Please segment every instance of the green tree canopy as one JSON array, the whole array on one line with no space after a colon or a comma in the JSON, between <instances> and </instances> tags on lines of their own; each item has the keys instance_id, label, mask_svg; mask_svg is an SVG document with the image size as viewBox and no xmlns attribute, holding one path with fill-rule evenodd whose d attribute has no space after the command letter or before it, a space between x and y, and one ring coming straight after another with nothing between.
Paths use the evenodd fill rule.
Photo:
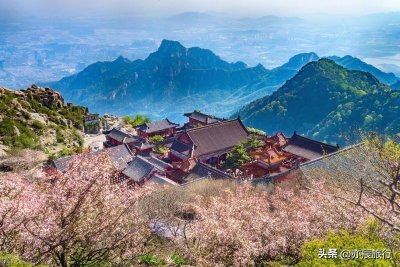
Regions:
<instances>
[{"instance_id":1,"label":"green tree canopy","mask_svg":"<svg viewBox=\"0 0 400 267\"><path fill-rule=\"evenodd\" d=\"M149 140L150 142L155 144L159 144L164 141L164 137L160 135L156 135L149 138Z\"/></svg>"},{"instance_id":2,"label":"green tree canopy","mask_svg":"<svg viewBox=\"0 0 400 267\"><path fill-rule=\"evenodd\" d=\"M251 158L246 149L243 143L239 143L241 144L236 145L232 151L227 154L226 160L223 164L223 166L227 169L239 168L240 167L251 160Z\"/></svg>"},{"instance_id":3,"label":"green tree canopy","mask_svg":"<svg viewBox=\"0 0 400 267\"><path fill-rule=\"evenodd\" d=\"M246 127L249 132L253 134L264 135L266 135L266 132L262 130L255 128L250 127Z\"/></svg>"},{"instance_id":4,"label":"green tree canopy","mask_svg":"<svg viewBox=\"0 0 400 267\"><path fill-rule=\"evenodd\" d=\"M123 121L127 124L131 124L134 127L141 125L145 123L147 123L151 122L151 119L148 117L144 115L138 114L136 114L135 117L132 117L128 115L123 117Z\"/></svg>"},{"instance_id":5,"label":"green tree canopy","mask_svg":"<svg viewBox=\"0 0 400 267\"><path fill-rule=\"evenodd\" d=\"M261 147L265 144L263 140L259 139L256 135L251 135L243 142L244 146L247 150L249 152L256 149Z\"/></svg>"}]
</instances>

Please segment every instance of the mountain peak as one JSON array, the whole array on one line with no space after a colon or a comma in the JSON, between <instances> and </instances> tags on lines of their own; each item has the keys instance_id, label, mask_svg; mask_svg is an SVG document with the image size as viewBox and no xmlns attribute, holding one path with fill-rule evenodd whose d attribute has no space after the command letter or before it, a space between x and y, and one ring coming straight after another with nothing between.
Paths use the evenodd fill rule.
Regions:
<instances>
[{"instance_id":1,"label":"mountain peak","mask_svg":"<svg viewBox=\"0 0 400 267\"><path fill-rule=\"evenodd\" d=\"M171 53L185 51L186 49L180 42L176 41L169 40L163 39L159 47L158 52L173 52Z\"/></svg>"},{"instance_id":2,"label":"mountain peak","mask_svg":"<svg viewBox=\"0 0 400 267\"><path fill-rule=\"evenodd\" d=\"M319 60L319 56L315 53L314 52L311 52L307 53L301 53L294 56L290 58L288 62L281 67L294 69L298 70L299 69L307 63Z\"/></svg>"},{"instance_id":3,"label":"mountain peak","mask_svg":"<svg viewBox=\"0 0 400 267\"><path fill-rule=\"evenodd\" d=\"M119 56L118 58L113 61L116 63L129 63L130 61L129 59L122 57L124 56Z\"/></svg>"},{"instance_id":4,"label":"mountain peak","mask_svg":"<svg viewBox=\"0 0 400 267\"><path fill-rule=\"evenodd\" d=\"M183 66L186 68L207 70L214 69L220 69L232 71L233 70L243 70L247 68L246 64L242 62L230 63L225 61L208 49L197 47L186 48L179 41L165 40L165 39L161 42L160 46L156 52L150 54L148 58L145 61L147 65L152 69L158 69L163 68L168 65L167 71L170 72L171 69L169 67L173 66L173 69L177 71L176 73L180 72Z\"/></svg>"},{"instance_id":5,"label":"mountain peak","mask_svg":"<svg viewBox=\"0 0 400 267\"><path fill-rule=\"evenodd\" d=\"M298 74L302 73L303 72L310 72L310 70L313 74L311 75L320 75L324 76L328 75L334 75L333 73L340 70L345 70L345 68L339 64L337 64L334 60L327 58L321 58L315 61L311 61L303 66L299 72ZM332 78L334 77L329 77Z\"/></svg>"},{"instance_id":6,"label":"mountain peak","mask_svg":"<svg viewBox=\"0 0 400 267\"><path fill-rule=\"evenodd\" d=\"M348 70L330 59L322 58L322 59L308 63L292 78L281 87L273 93L251 103L242 108L238 114L250 127L254 127L272 133L279 131L290 133L296 130L311 137L332 142L344 143L346 140L342 136L353 138L355 129L362 129L367 131L379 129L383 129L388 125L393 125L398 117L398 111L390 110L399 99L398 95L392 94L388 86L381 83L371 73L355 70ZM374 118L374 122L368 124L364 119L371 114L381 114L382 118ZM398 133L398 127L394 130L388 128L387 133Z\"/></svg>"},{"instance_id":7,"label":"mountain peak","mask_svg":"<svg viewBox=\"0 0 400 267\"><path fill-rule=\"evenodd\" d=\"M319 58L319 57L316 53L312 52L307 52L309 53L301 53L294 56L290 58L288 63L291 65L296 65L308 63L313 61L317 61Z\"/></svg>"},{"instance_id":8,"label":"mountain peak","mask_svg":"<svg viewBox=\"0 0 400 267\"><path fill-rule=\"evenodd\" d=\"M350 55L346 55L342 58L345 59L355 59L359 60L359 59L354 57Z\"/></svg>"}]
</instances>

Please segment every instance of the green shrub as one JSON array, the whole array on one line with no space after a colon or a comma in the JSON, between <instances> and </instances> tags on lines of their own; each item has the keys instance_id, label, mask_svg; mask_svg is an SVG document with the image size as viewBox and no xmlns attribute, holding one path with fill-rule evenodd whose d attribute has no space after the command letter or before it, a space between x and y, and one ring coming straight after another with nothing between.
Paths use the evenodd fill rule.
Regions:
<instances>
[{"instance_id":1,"label":"green shrub","mask_svg":"<svg viewBox=\"0 0 400 267\"><path fill-rule=\"evenodd\" d=\"M73 139L77 141L78 141L79 145L79 147L83 147L84 141L84 140L80 134L74 129L72 133Z\"/></svg>"},{"instance_id":2,"label":"green shrub","mask_svg":"<svg viewBox=\"0 0 400 267\"><path fill-rule=\"evenodd\" d=\"M185 259L179 255L178 254L174 254L170 257L171 259L175 265L180 266L187 265L187 263Z\"/></svg>"},{"instance_id":3,"label":"green shrub","mask_svg":"<svg viewBox=\"0 0 400 267\"><path fill-rule=\"evenodd\" d=\"M57 153L57 157L63 157L68 156L72 154L72 151L69 149L65 147L64 147Z\"/></svg>"},{"instance_id":4,"label":"green shrub","mask_svg":"<svg viewBox=\"0 0 400 267\"><path fill-rule=\"evenodd\" d=\"M39 146L38 142L38 138L36 134L24 124L22 122L8 118L4 118L0 123L0 136L5 145L10 146L14 146L18 148L36 148ZM16 134L16 128L19 132L19 135Z\"/></svg>"},{"instance_id":5,"label":"green shrub","mask_svg":"<svg viewBox=\"0 0 400 267\"><path fill-rule=\"evenodd\" d=\"M32 127L40 131L44 129L45 127L45 125L39 121L37 120L33 120L32 125Z\"/></svg>"},{"instance_id":6,"label":"green shrub","mask_svg":"<svg viewBox=\"0 0 400 267\"><path fill-rule=\"evenodd\" d=\"M161 145L157 145L154 149L154 152L161 154L164 154L168 152L169 151L167 147Z\"/></svg>"},{"instance_id":7,"label":"green shrub","mask_svg":"<svg viewBox=\"0 0 400 267\"><path fill-rule=\"evenodd\" d=\"M159 258L155 255L150 254L146 254L139 257L139 263L144 265L147 266L157 266L164 265L166 264L165 260Z\"/></svg>"},{"instance_id":8,"label":"green shrub","mask_svg":"<svg viewBox=\"0 0 400 267\"><path fill-rule=\"evenodd\" d=\"M0 123L0 135L3 136L11 136L15 135L15 130L14 126L18 126L17 125L16 121L12 120L8 118L4 118Z\"/></svg>"},{"instance_id":9,"label":"green shrub","mask_svg":"<svg viewBox=\"0 0 400 267\"><path fill-rule=\"evenodd\" d=\"M23 112L23 117L27 120L31 119L31 117L30 113L26 112Z\"/></svg>"},{"instance_id":10,"label":"green shrub","mask_svg":"<svg viewBox=\"0 0 400 267\"><path fill-rule=\"evenodd\" d=\"M15 138L14 144L16 147L27 148L32 148L30 149L36 148L38 147L37 138L29 133L24 133L24 132L17 136Z\"/></svg>"},{"instance_id":11,"label":"green shrub","mask_svg":"<svg viewBox=\"0 0 400 267\"><path fill-rule=\"evenodd\" d=\"M158 144L164 141L164 140L163 136L159 135L156 135L151 137L150 136L149 141L154 144Z\"/></svg>"},{"instance_id":12,"label":"green shrub","mask_svg":"<svg viewBox=\"0 0 400 267\"><path fill-rule=\"evenodd\" d=\"M266 132L259 129L250 127L246 127L249 132L253 134L264 135L266 135Z\"/></svg>"},{"instance_id":13,"label":"green shrub","mask_svg":"<svg viewBox=\"0 0 400 267\"><path fill-rule=\"evenodd\" d=\"M58 112L62 115L67 119L72 121L74 126L77 128L82 129L83 125L83 115L85 114L85 110L83 107L77 106L71 106L73 107L65 108L62 109Z\"/></svg>"},{"instance_id":14,"label":"green shrub","mask_svg":"<svg viewBox=\"0 0 400 267\"><path fill-rule=\"evenodd\" d=\"M15 267L30 267L35 266L32 264L21 260L19 256L15 255L2 251L0 251L0 266ZM34 265L40 267L46 267L43 265Z\"/></svg>"},{"instance_id":15,"label":"green shrub","mask_svg":"<svg viewBox=\"0 0 400 267\"><path fill-rule=\"evenodd\" d=\"M361 255L357 258L350 257L348 260L341 257L341 251L365 251L369 250L382 251L389 251L389 250L384 241L378 236L378 229L379 225L376 223L370 223L364 230L354 234L352 234L346 231L342 231L339 233L330 233L327 238L323 240L317 239L314 240L305 244L302 249L302 259L297 266L302 267L314 266L318 267L333 266L392 266L392 263L390 259L367 259L362 257ZM337 257L331 258L324 257L320 258L321 249L326 253L328 253L329 249L333 249L337 250Z\"/></svg>"},{"instance_id":16,"label":"green shrub","mask_svg":"<svg viewBox=\"0 0 400 267\"><path fill-rule=\"evenodd\" d=\"M5 92L0 98L0 113L12 117L12 116L16 116L17 110L13 108L9 108L12 107L13 107L12 101L16 98L15 97L12 93L8 92Z\"/></svg>"},{"instance_id":17,"label":"green shrub","mask_svg":"<svg viewBox=\"0 0 400 267\"><path fill-rule=\"evenodd\" d=\"M56 133L56 139L58 143L60 143L64 142L65 138L64 132L61 130L57 130Z\"/></svg>"}]
</instances>

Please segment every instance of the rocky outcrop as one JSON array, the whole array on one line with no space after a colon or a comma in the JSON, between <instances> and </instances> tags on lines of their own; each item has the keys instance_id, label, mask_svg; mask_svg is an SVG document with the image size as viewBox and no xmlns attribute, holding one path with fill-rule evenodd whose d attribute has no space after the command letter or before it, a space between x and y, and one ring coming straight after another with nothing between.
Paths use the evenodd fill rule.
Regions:
<instances>
[{"instance_id":1,"label":"rocky outcrop","mask_svg":"<svg viewBox=\"0 0 400 267\"><path fill-rule=\"evenodd\" d=\"M28 102L33 99L37 101L42 105L47 107L50 109L58 109L64 107L64 100L60 93L50 88L45 88L39 87L34 84L28 88L24 90L11 90L7 88L0 87L0 96L5 94L7 92L12 93L17 96L24 99L24 101ZM69 105L72 106L72 104Z\"/></svg>"},{"instance_id":2,"label":"rocky outcrop","mask_svg":"<svg viewBox=\"0 0 400 267\"><path fill-rule=\"evenodd\" d=\"M30 99L34 99L43 105L51 109L58 109L64 107L64 100L62 96L56 91L52 89L39 87L33 83L32 87L19 91L25 93L24 98Z\"/></svg>"},{"instance_id":3,"label":"rocky outcrop","mask_svg":"<svg viewBox=\"0 0 400 267\"><path fill-rule=\"evenodd\" d=\"M47 125L49 121L48 117L49 116L45 114L33 113L29 113L31 118L33 119L31 120L35 120L38 121L43 124L46 125Z\"/></svg>"},{"instance_id":4,"label":"rocky outcrop","mask_svg":"<svg viewBox=\"0 0 400 267\"><path fill-rule=\"evenodd\" d=\"M64 103L63 97L53 89L40 87L33 85L24 90L11 90L0 86L0 129L7 129L0 132L0 144L15 149L24 148L42 149L47 153L54 155L58 153L69 153L78 150L82 145L82 134L80 131L83 127L83 117L88 112L87 108ZM0 149L0 156L6 153L6 149Z\"/></svg>"}]
</instances>

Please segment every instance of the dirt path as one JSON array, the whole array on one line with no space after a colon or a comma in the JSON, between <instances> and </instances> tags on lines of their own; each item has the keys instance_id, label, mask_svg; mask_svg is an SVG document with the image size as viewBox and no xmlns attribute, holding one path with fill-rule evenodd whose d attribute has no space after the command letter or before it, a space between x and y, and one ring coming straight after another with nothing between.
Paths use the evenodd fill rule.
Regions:
<instances>
[{"instance_id":1,"label":"dirt path","mask_svg":"<svg viewBox=\"0 0 400 267\"><path fill-rule=\"evenodd\" d=\"M104 134L101 134L97 135L86 135L84 138L84 148L90 148L88 147L95 149L103 149L103 142L106 141L106 137Z\"/></svg>"}]
</instances>

